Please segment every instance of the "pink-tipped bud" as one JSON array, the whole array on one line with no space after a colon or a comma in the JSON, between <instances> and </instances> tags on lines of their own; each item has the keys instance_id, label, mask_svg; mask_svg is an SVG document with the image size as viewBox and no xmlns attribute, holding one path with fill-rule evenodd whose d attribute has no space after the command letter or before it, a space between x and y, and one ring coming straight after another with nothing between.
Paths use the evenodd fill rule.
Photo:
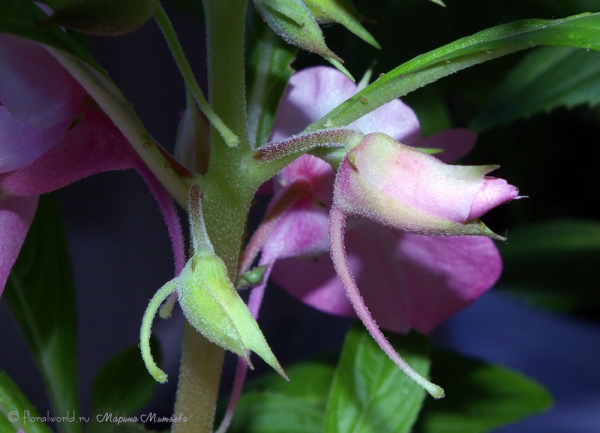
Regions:
<instances>
[{"instance_id":1,"label":"pink-tipped bud","mask_svg":"<svg viewBox=\"0 0 600 433\"><path fill-rule=\"evenodd\" d=\"M498 166L457 166L445 164L433 156L397 142L385 134L375 133L366 136L363 141L349 152L339 169L334 186L334 201L336 206L347 215L367 217L381 224L411 233L434 236L482 235L499 238L482 223L477 218L499 204L505 203L517 197L518 190L503 180L484 176Z\"/></svg>"}]
</instances>

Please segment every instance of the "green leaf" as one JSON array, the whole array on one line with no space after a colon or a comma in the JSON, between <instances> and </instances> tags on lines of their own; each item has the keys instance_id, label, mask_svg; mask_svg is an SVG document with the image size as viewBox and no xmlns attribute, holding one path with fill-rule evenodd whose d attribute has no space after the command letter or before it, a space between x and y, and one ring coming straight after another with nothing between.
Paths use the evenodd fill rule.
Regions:
<instances>
[{"instance_id":1,"label":"green leaf","mask_svg":"<svg viewBox=\"0 0 600 433\"><path fill-rule=\"evenodd\" d=\"M469 127L474 130L480 132L500 124L509 122L522 117L531 115L543 110L547 112L562 105L570 108L585 103L594 105L600 102L600 52L561 47L549 47L537 50L528 56L513 69L488 103L477 115Z\"/></svg>"},{"instance_id":2,"label":"green leaf","mask_svg":"<svg viewBox=\"0 0 600 433\"><path fill-rule=\"evenodd\" d=\"M158 5L158 0L129 0L125 2L118 0L77 0L68 2L54 9L54 14L44 21L43 25L63 26L84 33L107 36L121 35L134 31L146 22L151 19Z\"/></svg>"},{"instance_id":3,"label":"green leaf","mask_svg":"<svg viewBox=\"0 0 600 433\"><path fill-rule=\"evenodd\" d=\"M56 416L79 413L77 399L76 334L76 308L66 236L57 205L52 195L44 195L40 197L36 214L18 259L15 264L8 279L4 296L25 337L44 380L51 404ZM79 423L58 423L59 431L70 432L77 432L81 429Z\"/></svg>"},{"instance_id":4,"label":"green leaf","mask_svg":"<svg viewBox=\"0 0 600 433\"><path fill-rule=\"evenodd\" d=\"M540 412L548 408L552 404L552 399L545 389L532 380L500 366L491 365L442 350L433 350L432 374L442 383L446 392L446 398L439 400L428 399L423 406L423 410L415 427L415 433L482 433Z\"/></svg>"},{"instance_id":5,"label":"green leaf","mask_svg":"<svg viewBox=\"0 0 600 433\"><path fill-rule=\"evenodd\" d=\"M410 379L390 360L360 323L356 322L349 331L333 381L327 408L325 433L379 433L385 431L397 433L405 433L410 431L425 397L425 390ZM428 354L429 350L427 338L414 333L407 336L401 336L390 334L385 335L411 367L424 376L428 375L429 365Z\"/></svg>"},{"instance_id":6,"label":"green leaf","mask_svg":"<svg viewBox=\"0 0 600 433\"><path fill-rule=\"evenodd\" d=\"M285 42L271 30L267 24L261 19L255 11L251 8L248 24L247 49L247 57L248 61L246 65L247 81L248 129L251 144L255 149L266 143L270 134L276 110L286 85L293 72L290 65L299 49Z\"/></svg>"},{"instance_id":7,"label":"green leaf","mask_svg":"<svg viewBox=\"0 0 600 433\"><path fill-rule=\"evenodd\" d=\"M0 370L0 433L14 433L20 430L26 431L28 433L51 433L51 430L42 422L38 421L39 415L35 407L31 404L18 387L11 379L5 371Z\"/></svg>"},{"instance_id":8,"label":"green leaf","mask_svg":"<svg viewBox=\"0 0 600 433\"><path fill-rule=\"evenodd\" d=\"M157 383L148 373L141 357L139 347L136 345L121 352L112 358L103 365L95 377L92 387L92 409L94 413L103 413L108 412L123 415L131 415L140 409L152 395ZM160 350L155 339L151 339L150 345L153 354L160 355Z\"/></svg>"},{"instance_id":9,"label":"green leaf","mask_svg":"<svg viewBox=\"0 0 600 433\"><path fill-rule=\"evenodd\" d=\"M26 38L53 47L58 48L76 56L90 65L103 74L106 74L104 70L93 58L88 52L64 31L60 28L56 26L44 26L39 24L47 18L47 15L31 1L27 0L0 0L0 32L8 33Z\"/></svg>"},{"instance_id":10,"label":"green leaf","mask_svg":"<svg viewBox=\"0 0 600 433\"><path fill-rule=\"evenodd\" d=\"M471 36L461 39L417 57L401 65L381 77L362 91L340 105L322 118L308 127L305 132L311 132L319 129L345 126L384 104L448 75L477 64L537 45L552 45L577 47L600 50L600 14L584 14L556 20L542 20L536 19L517 21L488 29Z\"/></svg>"},{"instance_id":11,"label":"green leaf","mask_svg":"<svg viewBox=\"0 0 600 433\"><path fill-rule=\"evenodd\" d=\"M299 364L286 369L291 382L285 381L275 374L269 374L247 384L246 389L240 400L230 429L231 433L241 432L250 433L322 433L327 398L335 368L332 363L320 362L313 361Z\"/></svg>"},{"instance_id":12,"label":"green leaf","mask_svg":"<svg viewBox=\"0 0 600 433\"><path fill-rule=\"evenodd\" d=\"M508 290L531 303L555 310L566 310L578 307L592 307L600 305L600 292L598 288L600 253L600 223L587 220L566 219L546 222L514 229L509 232L508 243L498 245L504 261L504 270L499 286Z\"/></svg>"}]
</instances>

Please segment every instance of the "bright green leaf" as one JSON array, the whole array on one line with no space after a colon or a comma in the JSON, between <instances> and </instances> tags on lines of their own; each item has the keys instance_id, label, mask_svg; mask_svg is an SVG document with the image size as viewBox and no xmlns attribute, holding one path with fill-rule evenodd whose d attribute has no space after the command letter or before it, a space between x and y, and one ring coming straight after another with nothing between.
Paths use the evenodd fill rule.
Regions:
<instances>
[{"instance_id":1,"label":"bright green leaf","mask_svg":"<svg viewBox=\"0 0 600 433\"><path fill-rule=\"evenodd\" d=\"M93 59L91 55L63 30L55 26L46 26L38 24L47 19L47 15L38 8L32 1L22 0L0 0L0 32L8 33L26 38L53 47L58 48L76 56L90 65L103 74L106 74L101 66Z\"/></svg>"},{"instance_id":2,"label":"bright green leaf","mask_svg":"<svg viewBox=\"0 0 600 433\"><path fill-rule=\"evenodd\" d=\"M103 413L107 412L115 414L130 415L134 413L142 407L152 395L157 383L148 373L141 357L139 348L137 345L121 352L112 358L101 367L94 380L92 388L92 408L95 413ZM160 355L160 350L156 341L151 338L151 349L153 354Z\"/></svg>"},{"instance_id":3,"label":"bright green leaf","mask_svg":"<svg viewBox=\"0 0 600 433\"><path fill-rule=\"evenodd\" d=\"M463 38L410 60L384 75L360 92L337 107L321 119L309 126L306 131L345 126L382 105L448 75L477 64L537 45L569 46L600 50L600 14L584 14L556 20L542 20L536 19L517 21L488 29L471 36Z\"/></svg>"},{"instance_id":4,"label":"bright green leaf","mask_svg":"<svg viewBox=\"0 0 600 433\"><path fill-rule=\"evenodd\" d=\"M570 108L585 103L594 105L600 102L600 52L561 47L548 47L533 52L511 71L504 82L500 85L491 100L479 113L470 126L474 131L482 131L497 125L542 111L549 111L562 105Z\"/></svg>"},{"instance_id":5,"label":"bright green leaf","mask_svg":"<svg viewBox=\"0 0 600 433\"><path fill-rule=\"evenodd\" d=\"M78 414L76 360L76 313L75 294L71 277L70 259L67 246L67 241L58 208L52 195L42 195L40 199L36 214L18 259L15 264L8 279L6 289L3 296L23 332L44 380L55 416L64 416L68 412ZM76 432L80 430L79 423L58 423L59 431Z\"/></svg>"},{"instance_id":6,"label":"bright green leaf","mask_svg":"<svg viewBox=\"0 0 600 433\"><path fill-rule=\"evenodd\" d=\"M600 223L588 220L567 219L551 221L511 230L508 234L508 243L498 245L504 261L504 271L499 285L530 302L553 310L567 310L576 307L590 307L600 305L600 291L598 285L600 274L598 267L600 260Z\"/></svg>"},{"instance_id":7,"label":"bright green leaf","mask_svg":"<svg viewBox=\"0 0 600 433\"><path fill-rule=\"evenodd\" d=\"M283 381L278 375L269 374L247 384L245 391L240 400L230 429L231 433L241 432L248 433L322 433L327 398L335 367L332 363L318 362L306 362L286 369L291 382Z\"/></svg>"},{"instance_id":8,"label":"bright green leaf","mask_svg":"<svg viewBox=\"0 0 600 433\"><path fill-rule=\"evenodd\" d=\"M552 399L545 389L532 380L500 366L490 365L441 350L433 350L432 375L442 383L446 392L446 397L441 400L427 400L415 428L414 433L482 433L540 412L548 408L552 404Z\"/></svg>"},{"instance_id":9,"label":"bright green leaf","mask_svg":"<svg viewBox=\"0 0 600 433\"><path fill-rule=\"evenodd\" d=\"M408 433L416 419L425 396L425 391L398 368L381 349L362 325L357 321L348 333L332 385L327 408L325 433L379 433L386 431L397 433ZM427 338L416 334L405 336L386 334L388 339L409 365L422 375L427 376L429 368L428 354L429 350Z\"/></svg>"},{"instance_id":10,"label":"bright green leaf","mask_svg":"<svg viewBox=\"0 0 600 433\"><path fill-rule=\"evenodd\" d=\"M18 387L11 379L6 372L0 369L0 433L14 433L20 430L26 431L28 433L51 433L51 430L42 422L32 420L39 419L39 415L35 407L31 404Z\"/></svg>"},{"instance_id":11,"label":"bright green leaf","mask_svg":"<svg viewBox=\"0 0 600 433\"><path fill-rule=\"evenodd\" d=\"M251 146L258 148L267 142L270 133L276 110L286 85L293 72L290 65L299 49L286 43L270 29L268 25L252 9L247 29L247 55L248 61L246 65L247 81L248 128Z\"/></svg>"}]
</instances>

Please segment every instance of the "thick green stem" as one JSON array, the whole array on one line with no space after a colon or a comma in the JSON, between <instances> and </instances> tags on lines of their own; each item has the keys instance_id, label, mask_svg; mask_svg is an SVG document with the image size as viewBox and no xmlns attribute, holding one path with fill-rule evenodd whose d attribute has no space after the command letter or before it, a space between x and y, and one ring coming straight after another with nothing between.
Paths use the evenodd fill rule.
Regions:
<instances>
[{"instance_id":1,"label":"thick green stem","mask_svg":"<svg viewBox=\"0 0 600 433\"><path fill-rule=\"evenodd\" d=\"M210 342L185 321L184 326L184 333L181 363L177 396L174 413L177 418L180 414L187 419L183 422L175 422L172 426L171 433L208 433L212 431L215 408L218 395L220 378L224 354L224 349Z\"/></svg>"},{"instance_id":2,"label":"thick green stem","mask_svg":"<svg viewBox=\"0 0 600 433\"><path fill-rule=\"evenodd\" d=\"M244 233L246 220L255 186L248 185L247 174L244 170L243 163L251 152L247 136L244 67L244 43L247 0L204 0L207 31L209 94L210 105L215 112L240 140L238 147L229 147L221 135L212 126L209 168L202 184L202 205L207 232L217 255L225 262L231 280L235 281L237 265ZM223 349L209 343L187 324L186 325L176 406L177 415L183 410L190 420L172 427L178 433L209 433L212 428L220 375Z\"/></svg>"}]
</instances>

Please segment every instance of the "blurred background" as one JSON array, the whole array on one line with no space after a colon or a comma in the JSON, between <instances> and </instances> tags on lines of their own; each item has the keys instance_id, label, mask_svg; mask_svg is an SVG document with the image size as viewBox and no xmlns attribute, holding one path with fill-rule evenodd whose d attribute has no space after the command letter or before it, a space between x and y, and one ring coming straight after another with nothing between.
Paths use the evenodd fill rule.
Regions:
<instances>
[{"instance_id":1,"label":"blurred background","mask_svg":"<svg viewBox=\"0 0 600 433\"><path fill-rule=\"evenodd\" d=\"M418 113L425 136L451 127L470 126L480 132L477 148L464 161L473 164L496 163L502 166L496 175L508 179L530 198L497 209L483 219L495 232L508 235L508 242L499 246L505 260L505 274L498 287L434 332L433 342L488 361L502 364L538 380L552 392L556 403L550 411L496 431L504 433L597 433L600 429L600 338L599 307L600 211L597 196L600 185L600 113L593 103L600 98L600 53L590 53L580 66L588 72L585 91L572 108L561 104L548 110L535 108L522 119L494 119L489 110L490 98L503 103L497 92L510 70L525 60L530 53L520 53L463 71L404 98ZM169 238L156 203L141 178L133 171L100 174L72 185L56 193L67 229L77 295L80 388L84 411L89 412L90 384L99 367L118 351L138 344L139 326L148 301L158 288L173 276L173 262ZM600 9L597 1L447 0L445 9L424 0L388 0L375 2L355 1L358 10L379 23L367 27L384 48L378 52L337 25L325 29L326 41L357 79L376 61L374 77L419 54L491 26L523 18L556 18ZM172 151L180 114L186 105L182 80L156 24L150 21L134 33L122 37L85 39L96 59L108 70L153 136L166 148ZM340 347L350 321L317 312L292 299L278 287L269 287L259 320L274 351L283 365ZM0 364L43 413L49 406L26 345L4 302L0 300ZM159 387L143 413L154 412L170 417L173 405L180 347L181 312L177 309L170 321L157 321L154 328L162 347L164 367L173 380ZM199 82L205 84L205 43L199 10L184 0L176 0L168 9ZM319 56L300 53L294 68L321 63ZM223 389L229 386L235 359L228 355ZM266 200L258 200L252 225L258 221ZM568 82L575 72L566 68L562 82ZM266 370L260 362L254 375Z\"/></svg>"}]
</instances>

